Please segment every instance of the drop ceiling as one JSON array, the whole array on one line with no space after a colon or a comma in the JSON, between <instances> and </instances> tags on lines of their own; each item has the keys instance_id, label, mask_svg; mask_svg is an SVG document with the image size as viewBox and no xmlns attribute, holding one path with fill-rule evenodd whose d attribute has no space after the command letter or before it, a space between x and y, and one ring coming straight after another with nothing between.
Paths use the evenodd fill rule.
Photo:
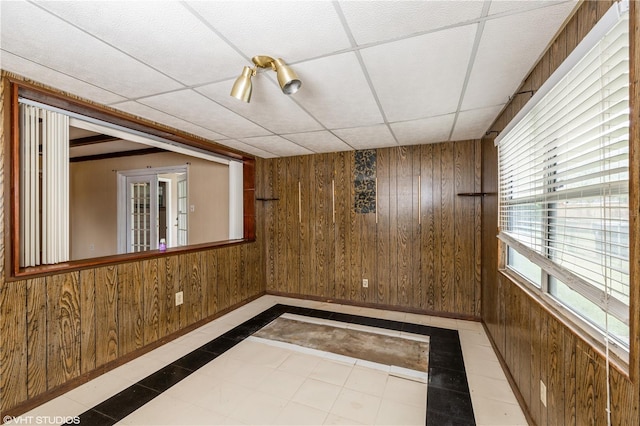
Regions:
<instances>
[{"instance_id":1,"label":"drop ceiling","mask_svg":"<svg viewBox=\"0 0 640 426\"><path fill-rule=\"evenodd\" d=\"M578 4L574 1L493 1L135 1L1 2L0 68L76 95L207 139L264 158L481 138ZM235 79L256 54L282 58L296 71L304 85L294 96L282 95L272 71L260 70L254 79L252 100L248 105L228 95Z\"/></svg>"}]
</instances>

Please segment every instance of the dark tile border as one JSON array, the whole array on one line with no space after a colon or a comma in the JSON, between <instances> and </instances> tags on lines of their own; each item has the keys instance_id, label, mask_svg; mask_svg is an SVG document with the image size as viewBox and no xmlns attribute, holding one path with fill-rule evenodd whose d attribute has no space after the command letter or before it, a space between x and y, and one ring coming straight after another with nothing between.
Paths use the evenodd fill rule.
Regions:
<instances>
[{"instance_id":1,"label":"dark tile border","mask_svg":"<svg viewBox=\"0 0 640 426\"><path fill-rule=\"evenodd\" d=\"M475 425L475 421L459 338L458 331L395 321L279 304L266 310L184 356L162 368L80 415L80 424L88 424L96 426L111 426L124 418L157 396L248 337L258 330L283 314L288 313L400 331L430 336L430 342L426 421L427 425Z\"/></svg>"}]
</instances>

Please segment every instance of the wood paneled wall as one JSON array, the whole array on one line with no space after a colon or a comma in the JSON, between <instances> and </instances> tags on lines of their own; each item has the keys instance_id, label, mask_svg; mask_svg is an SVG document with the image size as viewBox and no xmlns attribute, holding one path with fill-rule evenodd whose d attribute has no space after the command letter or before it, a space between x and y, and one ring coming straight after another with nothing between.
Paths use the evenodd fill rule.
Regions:
<instances>
[{"instance_id":1,"label":"wood paneled wall","mask_svg":"<svg viewBox=\"0 0 640 426\"><path fill-rule=\"evenodd\" d=\"M5 227L0 226L0 416L10 413L17 414L32 401L42 402L63 387L78 384L86 377L96 375L144 350L145 346L167 341L189 327L263 293L265 289L261 242L250 243L162 257L11 282L5 281ZM8 164L6 154L9 132L7 112L3 107L8 88L4 81L0 85L0 114L3 126L0 130L0 199L5 200ZM184 291L184 305L175 306L174 298L177 291ZM0 206L0 220L3 224L8 210L4 201Z\"/></svg>"},{"instance_id":2,"label":"wood paneled wall","mask_svg":"<svg viewBox=\"0 0 640 426\"><path fill-rule=\"evenodd\" d=\"M478 192L480 187L480 141L462 141L461 142L377 149L377 213L360 214L354 212L354 151L263 160L257 161L257 197L278 199L264 201L263 225L265 234L266 287L268 292L305 296L357 304L373 305L475 318L480 317L480 198L456 194ZM363 277L369 280L368 289L362 286Z\"/></svg>"},{"instance_id":3,"label":"wood paneled wall","mask_svg":"<svg viewBox=\"0 0 640 426\"><path fill-rule=\"evenodd\" d=\"M483 198L482 261L482 319L520 394L525 407L536 424L589 425L607 425L606 400L606 366L604 356L510 279L496 270L498 264L497 223L497 196ZM585 1L568 22L518 91L536 90L584 37L611 5L612 1ZM637 376L633 379L613 366L610 371L611 413L611 425L640 425L638 410L640 393ZM638 65L640 61L638 54L640 13L636 2L631 2L632 47L632 88L632 151L637 152L640 145L638 108L640 104L638 89ZM482 140L482 183L484 192L497 191L497 153L492 140ZM528 100L529 95L517 95L490 129L501 131ZM640 295L637 266L632 273L632 320L636 325L632 341L638 339L638 306ZM547 406L542 405L540 397L540 380L547 386ZM638 365L638 346L631 353L631 371ZM639 222L635 220L631 240L636 242L640 235ZM637 177L640 158L632 155L632 169ZM636 180L631 186L637 205L638 185ZM639 263L638 253L632 252L635 265ZM638 214L632 212L632 219Z\"/></svg>"}]
</instances>

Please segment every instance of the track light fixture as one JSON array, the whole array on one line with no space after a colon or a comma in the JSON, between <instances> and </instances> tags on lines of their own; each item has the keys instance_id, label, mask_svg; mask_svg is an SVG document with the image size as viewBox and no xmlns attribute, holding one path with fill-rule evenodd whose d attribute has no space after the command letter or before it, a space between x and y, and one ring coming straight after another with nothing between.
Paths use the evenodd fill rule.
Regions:
<instances>
[{"instance_id":1,"label":"track light fixture","mask_svg":"<svg viewBox=\"0 0 640 426\"><path fill-rule=\"evenodd\" d=\"M247 66L244 67L241 75L236 80L232 88L230 95L235 98L248 103L250 102L252 87L251 77L255 76L258 68L270 68L277 73L277 79L283 93L290 95L298 91L302 83L296 74L281 58L275 59L268 56L256 56L251 59L255 65L253 69Z\"/></svg>"}]
</instances>

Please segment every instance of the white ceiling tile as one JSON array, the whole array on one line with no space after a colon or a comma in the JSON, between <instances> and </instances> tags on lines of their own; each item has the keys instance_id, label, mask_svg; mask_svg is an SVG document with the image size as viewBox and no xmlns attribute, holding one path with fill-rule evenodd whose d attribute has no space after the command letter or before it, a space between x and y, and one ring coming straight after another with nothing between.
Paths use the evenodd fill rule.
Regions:
<instances>
[{"instance_id":1,"label":"white ceiling tile","mask_svg":"<svg viewBox=\"0 0 640 426\"><path fill-rule=\"evenodd\" d=\"M354 149L328 131L319 131L317 132L311 132L285 135L286 139L290 140L316 153L333 152L346 151Z\"/></svg>"},{"instance_id":2,"label":"white ceiling tile","mask_svg":"<svg viewBox=\"0 0 640 426\"><path fill-rule=\"evenodd\" d=\"M313 154L313 152L305 148L279 136L269 136L249 138L242 139L239 141L267 152L275 154L277 156L289 156Z\"/></svg>"},{"instance_id":3,"label":"white ceiling tile","mask_svg":"<svg viewBox=\"0 0 640 426\"><path fill-rule=\"evenodd\" d=\"M270 71L261 72L252 78L252 94L250 103L243 102L230 96L231 88L235 80L229 80L201 87L196 90L208 97L216 100L221 104L240 115L248 118L254 122L275 133L294 133L321 129L322 126L294 102L291 97L283 94L278 84L266 76L266 72L276 74Z\"/></svg>"},{"instance_id":4,"label":"white ceiling tile","mask_svg":"<svg viewBox=\"0 0 640 426\"><path fill-rule=\"evenodd\" d=\"M21 57L28 58L41 65L81 79L86 82L126 97L136 97L179 88L180 84L98 40L84 32L66 23L32 4L24 2L2 2L0 45L2 49Z\"/></svg>"},{"instance_id":5,"label":"white ceiling tile","mask_svg":"<svg viewBox=\"0 0 640 426\"><path fill-rule=\"evenodd\" d=\"M387 118L390 122L414 119L450 113L456 110L464 82L476 32L477 24L454 28L373 47L362 50L362 55Z\"/></svg>"},{"instance_id":6,"label":"white ceiling tile","mask_svg":"<svg viewBox=\"0 0 640 426\"><path fill-rule=\"evenodd\" d=\"M449 140L449 136L455 116L455 114L449 114L447 115L427 118L423 119L404 122L392 123L390 125L398 141L401 146L407 145L424 144L442 142Z\"/></svg>"},{"instance_id":7,"label":"white ceiling tile","mask_svg":"<svg viewBox=\"0 0 640 426\"><path fill-rule=\"evenodd\" d=\"M129 101L113 105L113 107L122 111L177 129L211 140L215 140L223 138L224 136L215 132L165 113L134 101Z\"/></svg>"},{"instance_id":8,"label":"white ceiling tile","mask_svg":"<svg viewBox=\"0 0 640 426\"><path fill-rule=\"evenodd\" d=\"M499 1L492 1L489 10L489 15L493 15L503 13L510 13L527 10L556 5L562 3L572 3L572 7L574 7L580 2L576 0L501 0Z\"/></svg>"},{"instance_id":9,"label":"white ceiling tile","mask_svg":"<svg viewBox=\"0 0 640 426\"><path fill-rule=\"evenodd\" d=\"M96 86L69 76L31 61L4 51L0 51L0 65L3 70L9 71L34 80L57 89L79 96L92 101L106 105L124 100L125 98Z\"/></svg>"},{"instance_id":10,"label":"white ceiling tile","mask_svg":"<svg viewBox=\"0 0 640 426\"><path fill-rule=\"evenodd\" d=\"M240 69L247 62L241 55L230 47L180 3L172 1L120 1L114 2L98 1L76 2L42 2L42 6L79 27L118 48L187 85L192 85L232 77L236 69Z\"/></svg>"},{"instance_id":11,"label":"white ceiling tile","mask_svg":"<svg viewBox=\"0 0 640 426\"><path fill-rule=\"evenodd\" d=\"M270 132L229 110L208 99L201 94L191 90L181 90L138 100L139 102L161 111L229 137L248 137L271 134Z\"/></svg>"},{"instance_id":12,"label":"white ceiling tile","mask_svg":"<svg viewBox=\"0 0 640 426\"><path fill-rule=\"evenodd\" d=\"M323 125L328 128L335 128L352 127L382 123L383 119L358 61L354 53L347 53L297 64L292 67L296 72L302 81L302 86L298 92L292 96Z\"/></svg>"},{"instance_id":13,"label":"white ceiling tile","mask_svg":"<svg viewBox=\"0 0 640 426\"><path fill-rule=\"evenodd\" d=\"M490 20L486 22L462 105L463 110L473 109L505 103L522 82L571 11L574 5L570 2Z\"/></svg>"},{"instance_id":14,"label":"white ceiling tile","mask_svg":"<svg viewBox=\"0 0 640 426\"><path fill-rule=\"evenodd\" d=\"M217 142L228 147L256 156L263 158L274 158L278 156L274 154L236 140L229 139Z\"/></svg>"},{"instance_id":15,"label":"white ceiling tile","mask_svg":"<svg viewBox=\"0 0 640 426\"><path fill-rule=\"evenodd\" d=\"M461 23L480 18L484 2L477 1L341 1L340 5L354 38L359 45L376 42L390 40Z\"/></svg>"},{"instance_id":16,"label":"white ceiling tile","mask_svg":"<svg viewBox=\"0 0 640 426\"><path fill-rule=\"evenodd\" d=\"M216 1L214 2L189 2L188 4L200 14L228 40L250 58L257 55L265 55L282 58L289 63L338 51L351 46L333 4L326 1L242 1Z\"/></svg>"},{"instance_id":17,"label":"white ceiling tile","mask_svg":"<svg viewBox=\"0 0 640 426\"><path fill-rule=\"evenodd\" d=\"M451 138L451 140L461 140L478 139L483 137L504 106L505 105L500 105L473 110L459 112Z\"/></svg>"},{"instance_id":18,"label":"white ceiling tile","mask_svg":"<svg viewBox=\"0 0 640 426\"><path fill-rule=\"evenodd\" d=\"M333 130L333 132L355 149L364 149L379 148L397 146L397 144L387 125L380 124L372 126Z\"/></svg>"}]
</instances>

